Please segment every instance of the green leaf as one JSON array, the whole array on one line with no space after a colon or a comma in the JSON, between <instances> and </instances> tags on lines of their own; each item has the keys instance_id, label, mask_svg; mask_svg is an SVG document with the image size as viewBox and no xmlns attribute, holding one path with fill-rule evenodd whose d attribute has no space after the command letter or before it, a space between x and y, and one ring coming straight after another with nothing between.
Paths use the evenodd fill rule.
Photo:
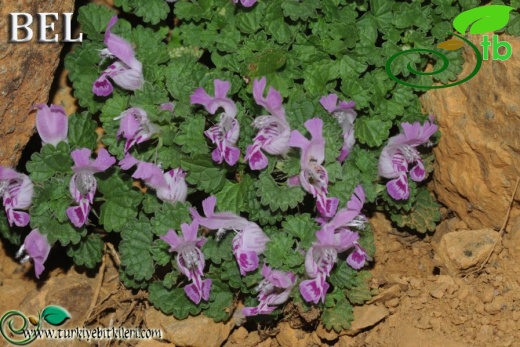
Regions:
<instances>
[{"instance_id":1,"label":"green leaf","mask_svg":"<svg viewBox=\"0 0 520 347\"><path fill-rule=\"evenodd\" d=\"M257 195L261 200L262 204L269 207L272 211L280 210L285 212L290 208L294 208L303 200L305 193L301 187L288 187L286 183L282 184L275 182L271 175L265 172L260 173L259 180L254 184L257 189Z\"/></svg>"},{"instance_id":2,"label":"green leaf","mask_svg":"<svg viewBox=\"0 0 520 347\"><path fill-rule=\"evenodd\" d=\"M233 255L231 251L229 251L233 249L232 245L233 235L228 231L221 240L217 240L214 238L208 238L205 244L203 245L202 250L204 254L206 259L210 259L214 264L220 264L224 261L233 261Z\"/></svg>"},{"instance_id":3,"label":"green leaf","mask_svg":"<svg viewBox=\"0 0 520 347\"><path fill-rule=\"evenodd\" d=\"M105 30L110 19L114 14L111 9L105 6L101 6L97 4L92 3L82 6L78 10L78 21L81 26L81 32L86 35L89 40L96 41L103 41L105 35L101 33L105 31Z\"/></svg>"},{"instance_id":4,"label":"green leaf","mask_svg":"<svg viewBox=\"0 0 520 347\"><path fill-rule=\"evenodd\" d=\"M120 242L119 249L121 260L121 264L124 268L125 272L136 280L147 280L151 278L154 273L154 264L152 254L152 238L153 234L150 225L150 221L142 216L139 220L135 220L125 225L125 227L121 232L122 241Z\"/></svg>"},{"instance_id":5,"label":"green leaf","mask_svg":"<svg viewBox=\"0 0 520 347\"><path fill-rule=\"evenodd\" d=\"M135 220L137 213L137 207L140 203L142 199L142 194L134 188L132 188L132 181L126 176L120 176L116 173L120 170L116 170L116 172L108 176L107 174L101 175L101 178L97 180L99 190L104 196L105 201L100 208L101 212L99 221L104 227L107 232L115 231L120 231L126 223Z\"/></svg>"},{"instance_id":6,"label":"green leaf","mask_svg":"<svg viewBox=\"0 0 520 347\"><path fill-rule=\"evenodd\" d=\"M168 264L172 258L172 256L170 252L169 251L170 246L165 242L159 239L155 241L152 245L150 249L153 259L157 265L164 266Z\"/></svg>"},{"instance_id":7,"label":"green leaf","mask_svg":"<svg viewBox=\"0 0 520 347\"><path fill-rule=\"evenodd\" d=\"M204 312L205 315L211 318L216 322L221 322L227 320L230 316L232 312L231 307L233 303L233 295L231 289L227 286L217 281L213 281L209 301L209 306Z\"/></svg>"},{"instance_id":8,"label":"green leaf","mask_svg":"<svg viewBox=\"0 0 520 347\"><path fill-rule=\"evenodd\" d=\"M299 239L299 247L303 249L308 249L315 240L316 238L315 234L320 228L310 214L306 213L299 215L288 215L285 220L282 224L283 231L290 235Z\"/></svg>"},{"instance_id":9,"label":"green leaf","mask_svg":"<svg viewBox=\"0 0 520 347\"><path fill-rule=\"evenodd\" d=\"M60 325L68 319L72 318L71 317L70 313L65 309L59 306L55 305L51 305L44 308L41 315L44 320L48 323L52 325L56 326Z\"/></svg>"},{"instance_id":10,"label":"green leaf","mask_svg":"<svg viewBox=\"0 0 520 347\"><path fill-rule=\"evenodd\" d=\"M70 176L66 176L65 178L61 177L53 177L47 180L41 185L36 185L34 188L34 194L30 211L31 216L47 214L51 212L54 218L55 218L61 223L68 221L68 217L66 214L66 210L73 202L69 189Z\"/></svg>"},{"instance_id":11,"label":"green leaf","mask_svg":"<svg viewBox=\"0 0 520 347\"><path fill-rule=\"evenodd\" d=\"M237 289L241 287L242 283L240 271L236 261L227 261L223 263L221 277L222 281L226 281L229 285L231 287Z\"/></svg>"},{"instance_id":12,"label":"green leaf","mask_svg":"<svg viewBox=\"0 0 520 347\"><path fill-rule=\"evenodd\" d=\"M271 236L269 241L266 245L266 249L264 252L268 264L274 268L281 269L287 271L295 267L301 266L304 262L304 255L299 252L294 246L294 239L284 232L280 232Z\"/></svg>"},{"instance_id":13,"label":"green leaf","mask_svg":"<svg viewBox=\"0 0 520 347\"><path fill-rule=\"evenodd\" d=\"M388 138L390 129L392 127L392 123L389 121L383 121L375 117L359 117L354 124L355 128L355 133L356 137L360 142L372 147L378 147L382 145L384 141Z\"/></svg>"},{"instance_id":14,"label":"green leaf","mask_svg":"<svg viewBox=\"0 0 520 347\"><path fill-rule=\"evenodd\" d=\"M159 309L164 313L168 315L173 314L175 318L181 320L186 318L190 315L198 315L205 304L195 305L187 296L182 288L176 288L168 289L160 282L153 282L149 287L149 301L153 304L155 308Z\"/></svg>"},{"instance_id":15,"label":"green leaf","mask_svg":"<svg viewBox=\"0 0 520 347\"><path fill-rule=\"evenodd\" d=\"M341 330L350 328L353 317L353 309L350 303L344 298L336 302L334 306L325 308L321 316L322 324L329 330L334 329L338 334ZM331 294L327 295L330 296Z\"/></svg>"},{"instance_id":16,"label":"green leaf","mask_svg":"<svg viewBox=\"0 0 520 347\"><path fill-rule=\"evenodd\" d=\"M249 175L245 174L242 178L240 183L233 183L227 180L221 190L214 195L217 197L218 206L221 211L228 211L233 212L237 214L245 210L247 193L249 189L253 184L253 181Z\"/></svg>"},{"instance_id":17,"label":"green leaf","mask_svg":"<svg viewBox=\"0 0 520 347\"><path fill-rule=\"evenodd\" d=\"M221 189L225 182L225 171L217 166L211 159L206 156L201 155L197 155L192 158L181 159L181 167L187 172L186 180L188 183L196 185L200 189L208 193L212 193Z\"/></svg>"},{"instance_id":18,"label":"green leaf","mask_svg":"<svg viewBox=\"0 0 520 347\"><path fill-rule=\"evenodd\" d=\"M7 217L3 209L0 209L0 234L3 238L8 240L11 243L15 245L20 245L21 241L21 235L19 231L14 229L9 226L8 222Z\"/></svg>"},{"instance_id":19,"label":"green leaf","mask_svg":"<svg viewBox=\"0 0 520 347\"><path fill-rule=\"evenodd\" d=\"M96 122L85 112L79 114L75 113L68 118L68 137L69 143L72 148L87 148L92 150L96 149L97 145L97 139L98 135L95 131L97 127Z\"/></svg>"},{"instance_id":20,"label":"green leaf","mask_svg":"<svg viewBox=\"0 0 520 347\"><path fill-rule=\"evenodd\" d=\"M422 233L429 231L435 231L436 223L440 221L440 206L432 195L428 191L427 189L420 189L417 194L417 199L409 214L391 214L391 219L400 227L408 227Z\"/></svg>"},{"instance_id":21,"label":"green leaf","mask_svg":"<svg viewBox=\"0 0 520 347\"><path fill-rule=\"evenodd\" d=\"M79 266L85 266L91 269L95 267L102 259L103 253L104 243L101 238L98 234L91 234L81 240L77 245L70 245L67 249L67 255L73 258L74 263Z\"/></svg>"},{"instance_id":22,"label":"green leaf","mask_svg":"<svg viewBox=\"0 0 520 347\"><path fill-rule=\"evenodd\" d=\"M47 144L42 148L41 153L33 153L29 162L27 163L26 168L30 174L31 180L35 182L42 182L50 178L56 173L72 173L71 168L73 164L70 154L70 149L68 144L64 142L59 142L56 148L52 144Z\"/></svg>"},{"instance_id":23,"label":"green leaf","mask_svg":"<svg viewBox=\"0 0 520 347\"><path fill-rule=\"evenodd\" d=\"M309 17L313 18L317 18L317 13L316 9L320 3L316 1L303 2L299 2L285 1L282 5L283 12L286 17L290 17L294 21L300 20L307 21Z\"/></svg>"},{"instance_id":24,"label":"green leaf","mask_svg":"<svg viewBox=\"0 0 520 347\"><path fill-rule=\"evenodd\" d=\"M163 0L142 0L137 2L137 6L135 8L134 14L140 17L142 17L145 22L149 22L152 24L156 24L160 21L165 19L170 11L167 3Z\"/></svg>"},{"instance_id":25,"label":"green leaf","mask_svg":"<svg viewBox=\"0 0 520 347\"><path fill-rule=\"evenodd\" d=\"M96 113L104 104L104 99L95 96L92 92L92 86L94 82L100 75L101 71L98 67L101 59L99 56L99 50L105 48L104 44L100 42L90 42L86 41L77 47L65 57L65 66L69 73L69 78L72 82L74 91L74 97L78 98L78 103L81 107L88 108L88 111L92 114Z\"/></svg>"},{"instance_id":26,"label":"green leaf","mask_svg":"<svg viewBox=\"0 0 520 347\"><path fill-rule=\"evenodd\" d=\"M40 232L47 235L49 243L53 244L59 241L62 246L66 246L70 243L75 244L79 243L86 234L87 230L85 226L78 229L76 228L67 220L62 223L57 220L54 211L48 210L48 212L40 215L35 215L31 216L30 224L32 229L39 229Z\"/></svg>"},{"instance_id":27,"label":"green leaf","mask_svg":"<svg viewBox=\"0 0 520 347\"><path fill-rule=\"evenodd\" d=\"M213 0L200 0L194 3L190 1L180 1L175 4L174 12L177 17L182 20L186 20L190 19L196 21L198 21L203 18L206 19L211 19L213 14L211 10L213 5Z\"/></svg>"},{"instance_id":28,"label":"green leaf","mask_svg":"<svg viewBox=\"0 0 520 347\"><path fill-rule=\"evenodd\" d=\"M157 209L154 216L151 221L152 229L155 235L164 235L171 229L179 231L182 223L190 223L191 219L187 204L179 202L173 204L169 203L163 203L160 209Z\"/></svg>"},{"instance_id":29,"label":"green leaf","mask_svg":"<svg viewBox=\"0 0 520 347\"><path fill-rule=\"evenodd\" d=\"M188 118L180 124L180 128L174 139L175 143L181 146L183 152L195 155L204 154L208 154L209 150L204 133L205 125L206 121L205 118L199 115L195 115Z\"/></svg>"},{"instance_id":30,"label":"green leaf","mask_svg":"<svg viewBox=\"0 0 520 347\"><path fill-rule=\"evenodd\" d=\"M470 27L470 34L482 34L500 29L507 25L509 18L509 12L513 10L513 7L502 5L492 5L488 6L484 6L465 11L458 15L453 21L453 25L456 30L463 35L465 34L468 27Z\"/></svg>"}]
</instances>

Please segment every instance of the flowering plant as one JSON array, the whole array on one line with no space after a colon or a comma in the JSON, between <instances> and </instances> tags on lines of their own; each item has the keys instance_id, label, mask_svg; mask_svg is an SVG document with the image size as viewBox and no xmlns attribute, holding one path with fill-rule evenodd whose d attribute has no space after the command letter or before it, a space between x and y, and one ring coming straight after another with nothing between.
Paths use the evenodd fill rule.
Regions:
<instances>
[{"instance_id":1,"label":"flowering plant","mask_svg":"<svg viewBox=\"0 0 520 347\"><path fill-rule=\"evenodd\" d=\"M202 313L220 322L234 315L253 321L262 315L281 316L290 304L300 314L314 306L322 312L322 324L337 331L350 326L353 306L371 298L369 267L375 252L368 217L376 210L384 210L399 227L420 232L432 231L440 217L436 201L421 184L432 170L431 146L437 141L435 119L421 113L416 91L388 79L383 64L403 42L419 46L445 36L436 23L424 24L420 3L403 4L397 12L395 1L312 1L297 3L279 0L261 1L201 0L197 1L115 0L117 6L136 15L134 24L114 15L111 9L92 4L80 8L78 19L86 38L65 60L81 111L67 117L59 105L36 105L36 127L44 145L26 164L27 175L6 167L0 167L0 191L5 212L0 215L0 233L12 242L21 245L25 227L29 232L22 249L33 262L37 277L46 278L44 263L55 247L64 247L77 265L93 268L101 261L107 234L111 232L121 259L120 280L129 288L146 289L154 306L180 319ZM442 81L455 77L461 62L456 52L449 56L454 65L438 77ZM412 59L419 70L430 60L418 54ZM172 11L181 24L171 28L165 18ZM402 68L401 74L410 81L421 77L408 76ZM100 125L104 135L95 132Z\"/></svg>"}]
</instances>

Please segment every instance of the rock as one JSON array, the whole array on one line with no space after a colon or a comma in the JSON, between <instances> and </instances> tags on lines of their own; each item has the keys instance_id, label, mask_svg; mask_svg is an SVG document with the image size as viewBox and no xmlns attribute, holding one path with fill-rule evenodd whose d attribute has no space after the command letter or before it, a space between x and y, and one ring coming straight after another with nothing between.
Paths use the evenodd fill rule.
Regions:
<instances>
[{"instance_id":1,"label":"rock","mask_svg":"<svg viewBox=\"0 0 520 347\"><path fill-rule=\"evenodd\" d=\"M280 331L276 337L277 342L279 343L281 347L306 347L310 345L311 339L311 334L306 333L302 330L296 329L291 328L288 323L282 323L279 325Z\"/></svg>"},{"instance_id":2,"label":"rock","mask_svg":"<svg viewBox=\"0 0 520 347\"><path fill-rule=\"evenodd\" d=\"M370 304L378 302L386 302L395 299L399 300L397 299L402 295L403 291L407 289L407 286L400 284L396 284L394 285L381 291L368 302L368 304Z\"/></svg>"},{"instance_id":3,"label":"rock","mask_svg":"<svg viewBox=\"0 0 520 347\"><path fill-rule=\"evenodd\" d=\"M216 323L210 318L201 315L193 317L189 317L183 320L178 320L171 316L167 316L154 308L150 308L145 312L145 317L148 328L153 329L162 329L163 333L163 338L171 342L176 346L181 347L187 346L194 347L220 347L230 334L232 322L222 323Z\"/></svg>"},{"instance_id":4,"label":"rock","mask_svg":"<svg viewBox=\"0 0 520 347\"><path fill-rule=\"evenodd\" d=\"M511 46L514 53L510 59L503 61L489 59L484 61L478 74L469 81L453 87L430 90L422 96L422 105L426 112L434 115L442 134L440 144L433 149L437 160L434 167L432 187L440 201L451 210L471 228L489 227L498 229L505 217L516 178L520 176L520 138L517 130L520 126L520 99L510 91L519 90L520 84L520 38L503 34L499 36L499 41L507 41ZM467 77L475 66L477 60L467 44L463 53L465 62L461 77ZM483 35L470 35L469 39L480 49ZM520 210L517 206L511 214L512 219L520 214ZM518 191L517 200L520 195Z\"/></svg>"},{"instance_id":5,"label":"rock","mask_svg":"<svg viewBox=\"0 0 520 347\"><path fill-rule=\"evenodd\" d=\"M370 305L358 306L354 307L354 319L351 328L341 333L341 335L347 334L352 336L358 333L363 329L370 327L376 324L384 319L389 315L389 311L385 306L377 304Z\"/></svg>"},{"instance_id":6,"label":"rock","mask_svg":"<svg viewBox=\"0 0 520 347\"><path fill-rule=\"evenodd\" d=\"M324 326L320 324L317 329L316 332L317 336L322 340L330 341L334 340L338 338L338 334L333 330L326 330Z\"/></svg>"},{"instance_id":7,"label":"rock","mask_svg":"<svg viewBox=\"0 0 520 347\"><path fill-rule=\"evenodd\" d=\"M74 12L74 0L65 0L63 1L5 1L0 8L0 28L3 28L4 32L0 39L0 120L0 136L2 143L0 150L0 165L15 165L20 158L21 152L33 133L35 124L35 112L31 113L30 108L35 104L47 102L62 47L62 43L39 43L37 40L36 18L32 26L36 36L28 43L7 43L10 13L19 12L28 12L35 18L37 13L55 13ZM55 23L55 31L61 40L63 36L62 32L63 20L61 16Z\"/></svg>"},{"instance_id":8,"label":"rock","mask_svg":"<svg viewBox=\"0 0 520 347\"><path fill-rule=\"evenodd\" d=\"M443 236L437 248L435 259L438 265L441 269L441 273L446 272L451 275L457 276L477 268L483 263L492 249L495 242L500 235L492 229L481 229L479 230L466 230L449 233Z\"/></svg>"}]
</instances>

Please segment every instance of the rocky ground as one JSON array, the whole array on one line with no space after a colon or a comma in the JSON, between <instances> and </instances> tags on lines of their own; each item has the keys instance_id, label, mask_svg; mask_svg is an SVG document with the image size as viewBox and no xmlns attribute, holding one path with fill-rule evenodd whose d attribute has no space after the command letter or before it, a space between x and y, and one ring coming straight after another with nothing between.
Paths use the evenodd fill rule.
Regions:
<instances>
[{"instance_id":1,"label":"rocky ground","mask_svg":"<svg viewBox=\"0 0 520 347\"><path fill-rule=\"evenodd\" d=\"M456 218L447 218L439 226L435 235L421 238L396 231L382 215L376 214L371 221L376 234L377 251L372 286L379 292L368 304L355 310L356 319L351 330L338 333L328 331L319 326L313 331L302 331L294 321L286 321L273 328L258 327L251 329L235 326L233 321L218 324L202 316L177 321L160 313L147 303L145 293L132 293L121 287L117 278L117 255L108 250L101 267L95 272L79 272L73 267L61 263L57 254L48 265L49 272L38 282L34 281L32 265L20 265L12 259L15 249L2 247L0 258L0 313L15 308L29 315L51 303L67 308L73 318L65 325L72 327L85 325L123 326L141 325L164 330L164 341L106 341L99 346L165 346L169 345L202 347L211 346L237 347L260 346L271 347L316 346L386 346L520 346L520 332L516 328L520 323L520 269L517 265L520 261L520 232L507 232L500 240L498 232L490 229L466 231L466 225ZM478 270L496 241L494 252L482 270L471 274L471 270ZM75 346L88 344L76 340ZM46 345L43 340L35 345Z\"/></svg>"}]
</instances>

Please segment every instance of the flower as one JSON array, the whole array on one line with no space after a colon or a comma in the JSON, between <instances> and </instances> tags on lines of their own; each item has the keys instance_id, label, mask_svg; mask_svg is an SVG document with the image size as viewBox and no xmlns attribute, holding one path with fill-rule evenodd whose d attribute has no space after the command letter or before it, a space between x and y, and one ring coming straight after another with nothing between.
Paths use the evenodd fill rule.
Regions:
<instances>
[{"instance_id":1,"label":"flower","mask_svg":"<svg viewBox=\"0 0 520 347\"><path fill-rule=\"evenodd\" d=\"M19 209L27 209L30 207L33 195L33 184L27 175L19 173L11 168L3 166L0 166L0 197L2 197L5 210L10 226L14 224L21 227L29 224L30 218L29 214L25 212L15 211Z\"/></svg>"},{"instance_id":2,"label":"flower","mask_svg":"<svg viewBox=\"0 0 520 347\"><path fill-rule=\"evenodd\" d=\"M94 195L97 189L97 181L93 174L105 171L117 161L110 155L107 150L103 148L99 150L97 158L91 161L91 150L85 148L72 151L71 155L75 164L72 168L74 173L69 185L69 189L72 196L79 206L69 207L66 212L68 217L75 226L79 228L86 223L93 201Z\"/></svg>"},{"instance_id":3,"label":"flower","mask_svg":"<svg viewBox=\"0 0 520 347\"><path fill-rule=\"evenodd\" d=\"M391 179L386 185L388 193L391 197L397 200L403 200L408 199L410 192L406 173L409 171L412 180L419 182L425 179L425 168L419 153L415 148L429 141L430 136L436 132L438 127L433 122L433 116L430 116L429 120L421 126L419 122L401 124L403 132L389 139L387 145L383 148L378 165L379 175L386 178ZM410 171L409 168L410 164L415 164Z\"/></svg>"},{"instance_id":4,"label":"flower","mask_svg":"<svg viewBox=\"0 0 520 347\"><path fill-rule=\"evenodd\" d=\"M36 125L37 131L42 140L43 144L49 143L56 147L59 142L63 141L67 142L68 122L67 116L64 110L61 106L51 105L50 108L44 104L39 104L34 107L38 109L36 116Z\"/></svg>"},{"instance_id":5,"label":"flower","mask_svg":"<svg viewBox=\"0 0 520 347\"><path fill-rule=\"evenodd\" d=\"M109 77L118 85L122 88L133 91L141 88L144 82L144 78L142 72L142 63L135 58L135 54L131 44L122 38L110 32L112 28L118 20L117 16L113 16L108 23L105 33L104 42L108 49L101 50L100 55L104 58L119 58L108 67L93 84L92 90L95 95L100 96L109 96L113 91L113 87L108 78Z\"/></svg>"},{"instance_id":6,"label":"flower","mask_svg":"<svg viewBox=\"0 0 520 347\"><path fill-rule=\"evenodd\" d=\"M177 252L176 260L179 269L192 283L184 287L185 294L196 304L200 304L201 299L208 301L212 282L211 279L202 280L203 272L205 261L201 248L206 241L205 237L197 237L198 225L197 221L190 224L181 224L182 236L177 235L174 229L170 229L166 235L159 237L164 241L170 245L169 252Z\"/></svg>"},{"instance_id":7,"label":"flower","mask_svg":"<svg viewBox=\"0 0 520 347\"><path fill-rule=\"evenodd\" d=\"M158 166L152 163L139 161L127 153L124 159L120 161L120 167L126 170L137 164L137 169L132 176L134 178L141 179L150 187L156 190L157 197L164 201L171 202L185 202L187 197L187 185L185 181L185 172L180 168L176 168L165 172Z\"/></svg>"},{"instance_id":8,"label":"flower","mask_svg":"<svg viewBox=\"0 0 520 347\"><path fill-rule=\"evenodd\" d=\"M321 229L316 234L317 240L306 253L305 262L306 273L311 279L305 280L300 283L300 292L305 300L316 304L320 301L325 302L325 298L329 285L326 280L338 258L338 253L342 253L351 248L356 248L347 258L347 263L354 268L358 269L365 265L365 260L371 259L361 247L358 242L359 237L358 233L349 229L352 227L363 229L367 219L359 213L364 203L365 197L362 187L357 186L346 208L340 209L331 220L323 224Z\"/></svg>"},{"instance_id":9,"label":"flower","mask_svg":"<svg viewBox=\"0 0 520 347\"><path fill-rule=\"evenodd\" d=\"M209 96L203 88L198 88L192 95L190 99L191 104L200 104L204 106L209 113L214 114L220 106L225 110L220 116L219 123L209 128L204 134L217 146L212 153L212 158L215 162L220 163L224 160L231 166L235 164L238 160L240 155L240 150L234 146L238 140L239 134L239 124L236 119L237 109L233 101L226 96L230 88L230 82L214 79L215 93L215 97Z\"/></svg>"},{"instance_id":10,"label":"flower","mask_svg":"<svg viewBox=\"0 0 520 347\"><path fill-rule=\"evenodd\" d=\"M265 115L257 117L252 125L259 130L254 139L254 143L247 147L245 159L253 170L260 170L265 168L268 163L267 157L262 153L262 149L268 153L275 155L285 154L289 150L290 128L285 118L285 112L282 106L282 99L280 93L270 86L266 99L262 96L266 85L266 80L264 76L261 80L255 80L253 84L253 95L258 105L262 106L272 115Z\"/></svg>"},{"instance_id":11,"label":"flower","mask_svg":"<svg viewBox=\"0 0 520 347\"><path fill-rule=\"evenodd\" d=\"M317 118L313 118L303 123L312 136L312 140L308 140L297 130L292 130L289 145L301 148L301 170L300 175L289 179L289 185L294 185L301 184L303 188L317 198L317 207L319 212L326 217L332 216L337 208L338 198L328 198L328 175L326 169L322 166L325 156L325 141L322 135L322 129L323 123L321 119Z\"/></svg>"},{"instance_id":12,"label":"flower","mask_svg":"<svg viewBox=\"0 0 520 347\"><path fill-rule=\"evenodd\" d=\"M250 7L254 5L257 1L258 0L240 0L241 3L244 7ZM238 0L233 0L236 5L239 1L239 0Z\"/></svg>"},{"instance_id":13,"label":"flower","mask_svg":"<svg viewBox=\"0 0 520 347\"><path fill-rule=\"evenodd\" d=\"M17 253L15 258L20 258L25 251L28 254L19 262L23 263L31 259L32 259L34 263L35 275L38 280L45 268L43 264L44 264L50 252L51 247L48 241L47 236L40 233L38 229L33 229L26 237L23 244Z\"/></svg>"},{"instance_id":14,"label":"flower","mask_svg":"<svg viewBox=\"0 0 520 347\"><path fill-rule=\"evenodd\" d=\"M236 234L232 242L234 254L240 269L240 273L244 276L246 272L253 271L258 268L259 262L259 256L265 249L265 244L270 240L258 225L230 212L221 212L215 213L216 197L210 196L202 202L204 213L206 217L202 217L194 208L189 209L194 220L202 226L212 230L218 230L217 237L219 237L227 230L235 230Z\"/></svg>"},{"instance_id":15,"label":"flower","mask_svg":"<svg viewBox=\"0 0 520 347\"><path fill-rule=\"evenodd\" d=\"M117 135L119 138L121 135L126 139L125 148L126 153L133 145L141 143L151 138L151 136L159 131L158 127L154 124L150 122L145 111L137 107L133 107L121 113L121 115L113 119L121 120L119 129Z\"/></svg>"},{"instance_id":16,"label":"flower","mask_svg":"<svg viewBox=\"0 0 520 347\"><path fill-rule=\"evenodd\" d=\"M296 282L297 278L293 273L274 270L270 267L264 264L261 273L264 278L259 284L257 288L259 304L257 307L245 307L241 310L244 316L249 316L261 314L268 314L275 310L277 306L287 301L290 293Z\"/></svg>"},{"instance_id":17,"label":"flower","mask_svg":"<svg viewBox=\"0 0 520 347\"><path fill-rule=\"evenodd\" d=\"M357 115L354 110L355 102L353 101L348 102L342 101L337 104L338 97L334 94L329 94L329 95L320 99L320 104L337 119L342 129L344 141L338 160L338 161L343 162L351 151L355 143L353 124Z\"/></svg>"}]
</instances>

